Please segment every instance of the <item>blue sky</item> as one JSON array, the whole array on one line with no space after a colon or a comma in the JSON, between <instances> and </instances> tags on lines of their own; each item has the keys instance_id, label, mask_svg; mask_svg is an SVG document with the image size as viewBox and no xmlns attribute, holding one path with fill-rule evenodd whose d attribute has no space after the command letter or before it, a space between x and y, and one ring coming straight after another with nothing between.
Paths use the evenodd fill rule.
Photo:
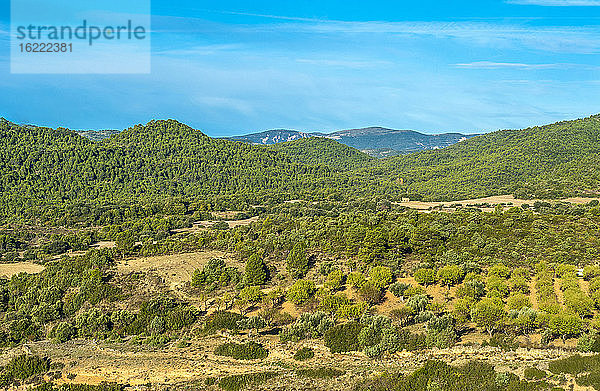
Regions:
<instances>
[{"instance_id":1,"label":"blue sky","mask_svg":"<svg viewBox=\"0 0 600 391\"><path fill-rule=\"evenodd\" d=\"M468 133L525 127L600 113L600 0L537 0L417 1L252 1L152 1L152 73L144 75L11 75L8 46L9 8L7 3L0 10L0 115L16 122L81 129L120 129L155 118L174 118L214 136L225 136L276 128L323 131L376 125L434 133L457 131Z\"/></svg>"}]
</instances>

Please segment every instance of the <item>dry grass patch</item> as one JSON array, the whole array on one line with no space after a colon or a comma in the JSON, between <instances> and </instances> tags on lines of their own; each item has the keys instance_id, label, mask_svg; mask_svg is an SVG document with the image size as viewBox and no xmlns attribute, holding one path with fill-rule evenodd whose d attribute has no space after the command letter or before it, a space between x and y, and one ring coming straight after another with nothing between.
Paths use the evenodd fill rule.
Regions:
<instances>
[{"instance_id":1,"label":"dry grass patch","mask_svg":"<svg viewBox=\"0 0 600 391\"><path fill-rule=\"evenodd\" d=\"M19 262L17 263L8 263L0 264L0 277L10 278L14 275L18 274L22 272L30 274L35 274L41 272L46 268L44 266L36 264L29 262Z\"/></svg>"}]
</instances>

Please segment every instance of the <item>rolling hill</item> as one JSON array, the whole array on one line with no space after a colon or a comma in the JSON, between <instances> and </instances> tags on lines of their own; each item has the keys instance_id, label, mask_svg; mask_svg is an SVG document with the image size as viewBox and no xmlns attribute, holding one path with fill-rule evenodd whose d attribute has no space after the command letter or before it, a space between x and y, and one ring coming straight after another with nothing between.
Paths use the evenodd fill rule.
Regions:
<instances>
[{"instance_id":1,"label":"rolling hill","mask_svg":"<svg viewBox=\"0 0 600 391\"><path fill-rule=\"evenodd\" d=\"M142 205L136 213L143 213L148 204L168 204L177 199L184 205L201 201L236 207L297 199L353 199L359 197L378 197L393 200L408 196L417 199L448 201L493 195L514 194L520 197L552 198L577 195L597 195L600 191L600 115L521 130L506 130L478 136L442 149L425 151L378 160L329 138L313 137L267 146L260 146L209 137L199 131L173 120L155 121L132 127L96 143L70 130L16 125L5 120L0 121L0 215L5 217L48 218L58 215L89 215L108 213L118 205ZM360 137L360 132L350 132L348 137Z\"/></svg>"},{"instance_id":2,"label":"rolling hill","mask_svg":"<svg viewBox=\"0 0 600 391\"><path fill-rule=\"evenodd\" d=\"M152 121L145 125L136 125L102 141L94 142L70 130L16 125L5 120L0 122L0 192L2 196L0 204L0 216L23 215L30 217L56 213L67 206L72 209L103 208L107 205L164 202L177 197L190 201L201 199L217 202L234 198L235 202L259 204L268 199L280 201L300 197L327 197L330 193L346 192L361 193L370 187L365 185L373 180L358 177L366 173L347 173L347 169L372 159L360 152L333 142L334 146L311 141L304 147L286 146L276 149L208 137L199 131L173 120Z\"/></svg>"},{"instance_id":3,"label":"rolling hill","mask_svg":"<svg viewBox=\"0 0 600 391\"><path fill-rule=\"evenodd\" d=\"M379 127L344 130L331 133L308 133L291 130L271 130L242 136L230 137L229 140L240 141L255 144L268 145L292 141L305 138L318 137L327 138L357 149L372 156L381 158L424 150L444 148L474 136L457 133L449 133L433 135L425 134L410 130L397 130Z\"/></svg>"},{"instance_id":4,"label":"rolling hill","mask_svg":"<svg viewBox=\"0 0 600 391\"><path fill-rule=\"evenodd\" d=\"M396 157L386 160L374 170L386 172L391 177L400 178L407 193L430 200L455 200L481 196L504 194L515 194L520 197L557 197L581 194L598 194L600 190L600 114L587 118L518 130L505 130L482 135L443 149Z\"/></svg>"}]
</instances>

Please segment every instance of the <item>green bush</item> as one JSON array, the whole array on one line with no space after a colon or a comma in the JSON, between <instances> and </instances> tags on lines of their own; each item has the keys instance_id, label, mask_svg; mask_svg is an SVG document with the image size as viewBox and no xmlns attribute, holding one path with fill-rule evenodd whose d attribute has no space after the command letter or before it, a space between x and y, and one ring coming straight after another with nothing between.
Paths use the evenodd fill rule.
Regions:
<instances>
[{"instance_id":1,"label":"green bush","mask_svg":"<svg viewBox=\"0 0 600 391\"><path fill-rule=\"evenodd\" d=\"M60 322L51 329L49 336L52 339L56 342L59 343L65 342L77 336L77 331L75 327L71 323L67 322Z\"/></svg>"},{"instance_id":2,"label":"green bush","mask_svg":"<svg viewBox=\"0 0 600 391\"><path fill-rule=\"evenodd\" d=\"M424 269L419 269L415 271L413 276L416 282L421 285L430 285L435 283L436 281L436 274L435 270L426 268L422 268Z\"/></svg>"},{"instance_id":3,"label":"green bush","mask_svg":"<svg viewBox=\"0 0 600 391\"><path fill-rule=\"evenodd\" d=\"M596 353L600 352L600 333L595 330L591 332L583 335L579 338L578 342L577 349L582 352L594 352Z\"/></svg>"},{"instance_id":4,"label":"green bush","mask_svg":"<svg viewBox=\"0 0 600 391\"><path fill-rule=\"evenodd\" d=\"M549 362L549 371L556 374L565 373L575 375L587 372L600 370L600 355L588 356L582 356L578 354L565 358Z\"/></svg>"},{"instance_id":5,"label":"green bush","mask_svg":"<svg viewBox=\"0 0 600 391\"><path fill-rule=\"evenodd\" d=\"M537 368L533 367L529 367L524 370L524 375L525 379L530 380L539 380L547 377L548 376L546 372Z\"/></svg>"},{"instance_id":6,"label":"green bush","mask_svg":"<svg viewBox=\"0 0 600 391\"><path fill-rule=\"evenodd\" d=\"M232 357L232 358L245 360L262 359L267 357L269 353L261 344L253 342L249 342L244 344L228 343L217 346L214 352L217 355Z\"/></svg>"},{"instance_id":7,"label":"green bush","mask_svg":"<svg viewBox=\"0 0 600 391\"><path fill-rule=\"evenodd\" d=\"M290 287L288 291L286 296L288 300L297 305L301 305L306 303L310 299L314 293L316 289L315 285L313 281L303 280L298 280Z\"/></svg>"},{"instance_id":8,"label":"green bush","mask_svg":"<svg viewBox=\"0 0 600 391\"><path fill-rule=\"evenodd\" d=\"M3 372L3 378L8 381L19 380L25 380L33 376L47 372L50 367L50 362L47 358L43 358L33 355L21 355L13 358L5 365Z\"/></svg>"},{"instance_id":9,"label":"green bush","mask_svg":"<svg viewBox=\"0 0 600 391\"><path fill-rule=\"evenodd\" d=\"M315 338L322 337L326 331L333 327L335 324L334 320L326 313L321 311L318 311L314 313L304 313L291 325L280 332L280 339L282 342L291 341L299 341L308 338Z\"/></svg>"},{"instance_id":10,"label":"green bush","mask_svg":"<svg viewBox=\"0 0 600 391\"><path fill-rule=\"evenodd\" d=\"M377 266L372 268L369 272L369 277L371 282L381 289L384 289L392 283L393 275L391 269L387 267L381 266Z\"/></svg>"},{"instance_id":11,"label":"green bush","mask_svg":"<svg viewBox=\"0 0 600 391\"><path fill-rule=\"evenodd\" d=\"M228 376L220 379L218 383L219 387L226 391L238 391L242 390L251 385L257 385L277 376L278 374L275 372L264 372L260 373L254 373Z\"/></svg>"},{"instance_id":12,"label":"green bush","mask_svg":"<svg viewBox=\"0 0 600 391\"><path fill-rule=\"evenodd\" d=\"M384 296L384 290L380 286L373 282L369 280L369 281L365 282L362 287L358 291L358 295L363 301L369 305L375 305L379 303L383 300Z\"/></svg>"},{"instance_id":13,"label":"green bush","mask_svg":"<svg viewBox=\"0 0 600 391\"><path fill-rule=\"evenodd\" d=\"M314 350L310 348L306 347L304 347L300 349L294 354L293 358L298 361L302 361L310 359L314 357Z\"/></svg>"},{"instance_id":14,"label":"green bush","mask_svg":"<svg viewBox=\"0 0 600 391\"><path fill-rule=\"evenodd\" d=\"M240 314L226 311L218 311L210 315L209 315L205 322L203 331L206 333L213 333L217 331L222 330L238 331L238 321L239 321L245 318Z\"/></svg>"},{"instance_id":15,"label":"green bush","mask_svg":"<svg viewBox=\"0 0 600 391\"><path fill-rule=\"evenodd\" d=\"M341 324L328 329L324 336L325 346L329 348L332 353L336 353L352 351L359 351L360 349L358 338L359 333L363 327L363 325L357 322L348 322L350 323Z\"/></svg>"}]
</instances>

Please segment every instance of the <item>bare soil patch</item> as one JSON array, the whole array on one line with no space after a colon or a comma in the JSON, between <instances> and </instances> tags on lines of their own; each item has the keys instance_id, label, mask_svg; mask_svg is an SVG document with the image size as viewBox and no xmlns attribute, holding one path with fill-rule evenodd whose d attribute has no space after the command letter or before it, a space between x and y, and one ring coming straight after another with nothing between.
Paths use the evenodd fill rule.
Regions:
<instances>
[{"instance_id":1,"label":"bare soil patch","mask_svg":"<svg viewBox=\"0 0 600 391\"><path fill-rule=\"evenodd\" d=\"M212 258L223 258L227 264L234 266L241 266L242 264L234 259L232 255L219 251L204 251L200 252L139 258L127 259L118 263L117 267L117 271L124 274L135 272L151 273L160 277L170 289L174 291L181 290L185 284L190 281L195 270L200 269Z\"/></svg>"}]
</instances>

